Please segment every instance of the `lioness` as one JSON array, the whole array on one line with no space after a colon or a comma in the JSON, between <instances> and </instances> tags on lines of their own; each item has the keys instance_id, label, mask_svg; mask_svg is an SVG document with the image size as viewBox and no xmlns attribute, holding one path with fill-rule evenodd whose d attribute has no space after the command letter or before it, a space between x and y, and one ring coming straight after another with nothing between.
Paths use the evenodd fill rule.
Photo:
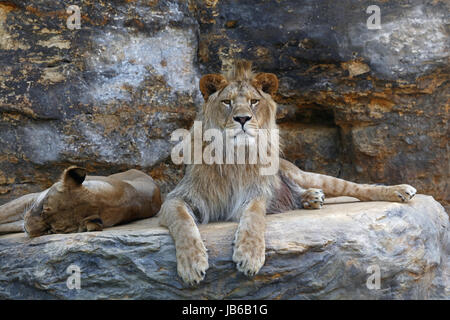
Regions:
<instances>
[{"instance_id":1,"label":"lioness","mask_svg":"<svg viewBox=\"0 0 450 320\"><path fill-rule=\"evenodd\" d=\"M100 176L86 176L86 170L72 165L64 171L60 180L44 191L27 195L0 206L0 233L20 232L23 228L30 237L34 237L54 233L67 233L89 231L101 231L104 227L108 227L123 223L154 216L160 208L161 204L160 190L151 177L144 173L134 169L104 177Z\"/></svg>"},{"instance_id":2,"label":"lioness","mask_svg":"<svg viewBox=\"0 0 450 320\"><path fill-rule=\"evenodd\" d=\"M324 200L324 193L328 196L351 196L363 200L409 201L417 191L410 185L382 186L358 184L325 175L304 172L288 161L280 159L278 173L270 175L261 175L258 170L261 164L187 164L185 175L173 191L169 193L158 214L161 225L168 228L175 242L178 274L188 284L198 283L203 279L208 268L208 255L196 224L212 221L239 221L234 241L233 261L237 264L237 269L249 276L255 275L265 263L265 213L275 213L299 208L318 209L322 207ZM201 121L203 131L213 128L218 130L226 137L225 130L234 130L235 134L229 138L233 144L237 136L247 136L250 144L255 142L253 138L257 129L276 129L276 104L272 98L278 87L278 80L276 75L268 73L253 74L250 62L238 61L227 75L211 74L203 76L200 81L200 88L205 102L196 120Z\"/></svg>"}]
</instances>

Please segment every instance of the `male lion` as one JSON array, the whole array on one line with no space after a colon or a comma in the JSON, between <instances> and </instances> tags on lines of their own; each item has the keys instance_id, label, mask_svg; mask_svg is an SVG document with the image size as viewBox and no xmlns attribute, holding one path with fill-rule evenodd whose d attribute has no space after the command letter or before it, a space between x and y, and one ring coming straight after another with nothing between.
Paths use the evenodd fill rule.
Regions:
<instances>
[{"instance_id":1,"label":"male lion","mask_svg":"<svg viewBox=\"0 0 450 320\"><path fill-rule=\"evenodd\" d=\"M101 231L104 227L108 227L123 223L154 216L160 208L161 204L160 190L151 177L144 173L134 169L104 177L100 176L86 176L86 172L83 168L72 166L64 171L60 180L44 191L26 195L0 206L0 233L21 232L23 228L30 237L34 237L54 233L67 233L89 231Z\"/></svg>"},{"instance_id":2,"label":"male lion","mask_svg":"<svg viewBox=\"0 0 450 320\"><path fill-rule=\"evenodd\" d=\"M235 234L233 258L238 270L249 276L255 275L263 265L265 260L265 214L301 208L310 209L320 209L324 201L324 192L328 196L351 196L363 200L409 201L417 191L409 185L381 186L354 183L325 175L304 172L288 161L280 159L278 173L270 175L261 175L258 170L262 164L187 164L185 175L173 191L169 193L158 214L161 225L168 228L175 242L178 274L188 284L198 283L203 279L208 268L208 255L196 224L212 221L239 221L238 228ZM234 130L236 136L229 138L235 141L237 136L248 136L249 143L255 143L253 137L258 129L276 129L276 104L272 98L278 87L277 76L269 73L253 73L249 62L239 60L227 75L211 74L203 76L200 81L200 86L205 102L196 120L201 121L203 131L213 128L221 131L225 137L225 130Z\"/></svg>"}]
</instances>

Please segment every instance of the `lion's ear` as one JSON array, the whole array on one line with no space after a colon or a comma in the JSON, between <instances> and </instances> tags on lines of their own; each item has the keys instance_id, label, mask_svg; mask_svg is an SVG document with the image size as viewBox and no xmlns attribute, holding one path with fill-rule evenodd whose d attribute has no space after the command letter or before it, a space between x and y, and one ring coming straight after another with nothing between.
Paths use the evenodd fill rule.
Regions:
<instances>
[{"instance_id":1,"label":"lion's ear","mask_svg":"<svg viewBox=\"0 0 450 320\"><path fill-rule=\"evenodd\" d=\"M86 170L83 168L75 166L71 166L64 171L62 179L64 185L66 186L73 187L78 186L82 184L86 177Z\"/></svg>"},{"instance_id":2,"label":"lion's ear","mask_svg":"<svg viewBox=\"0 0 450 320\"><path fill-rule=\"evenodd\" d=\"M278 79L276 75L271 73L259 73L254 77L252 81L252 85L256 88L262 91L271 95L275 94L278 88Z\"/></svg>"},{"instance_id":3,"label":"lion's ear","mask_svg":"<svg viewBox=\"0 0 450 320\"><path fill-rule=\"evenodd\" d=\"M228 83L224 76L223 76L219 74L208 74L204 76L203 76L200 81L200 90L206 102L210 95L220 90L225 87Z\"/></svg>"}]
</instances>

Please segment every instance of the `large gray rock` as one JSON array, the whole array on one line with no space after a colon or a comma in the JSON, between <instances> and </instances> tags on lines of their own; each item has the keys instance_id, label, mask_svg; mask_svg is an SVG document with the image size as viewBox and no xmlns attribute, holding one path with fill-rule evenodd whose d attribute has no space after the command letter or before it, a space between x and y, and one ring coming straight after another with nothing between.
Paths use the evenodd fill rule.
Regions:
<instances>
[{"instance_id":1,"label":"large gray rock","mask_svg":"<svg viewBox=\"0 0 450 320\"><path fill-rule=\"evenodd\" d=\"M448 261L449 239L449 219L442 206L429 196L418 195L408 204L381 202L334 203L332 198L322 210L312 211L303 210L268 216L266 236L266 263L258 275L251 279L237 272L232 259L232 241L236 223L218 223L199 226L209 252L210 267L204 282L193 288L184 285L176 274L175 248L167 230L157 226L157 218L148 219L100 232L64 235L52 235L31 239L19 234L0 237L0 298L95 299L163 299L180 298L221 299L225 298L266 299L405 299L450 298ZM69 276L66 269L73 264L81 269L81 290L68 289L66 282ZM378 267L380 271L380 289L374 289L369 285ZM353 200L350 198L339 198L340 202Z\"/></svg>"},{"instance_id":2,"label":"large gray rock","mask_svg":"<svg viewBox=\"0 0 450 320\"><path fill-rule=\"evenodd\" d=\"M377 1L381 11L381 30L368 30L366 8L375 3L371 0L268 0L257 4L252 0L228 1L206 0L114 1L77 0L82 15L81 30L69 30L66 26L68 1L38 0L11 0L0 2L0 204L24 194L48 188L68 164L78 164L105 175L132 168L138 168L152 175L166 194L181 178L181 168L170 161L170 133L177 128L189 128L202 101L198 88L198 80L202 74L226 69L233 58L245 58L253 61L258 70L278 74L280 87L275 99L280 106L279 118L287 159L304 169L365 183L412 184L422 193L431 195L446 206L450 204L448 165L449 160L448 143L449 41L448 34L450 2L429 0L391 0Z\"/></svg>"}]
</instances>

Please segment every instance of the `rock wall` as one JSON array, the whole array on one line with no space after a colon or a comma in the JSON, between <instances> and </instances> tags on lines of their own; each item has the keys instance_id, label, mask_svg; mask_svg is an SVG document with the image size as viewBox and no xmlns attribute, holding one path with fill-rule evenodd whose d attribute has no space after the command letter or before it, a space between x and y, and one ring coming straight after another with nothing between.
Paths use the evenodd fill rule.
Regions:
<instances>
[{"instance_id":1,"label":"rock wall","mask_svg":"<svg viewBox=\"0 0 450 320\"><path fill-rule=\"evenodd\" d=\"M170 161L170 133L177 128L190 126L202 101L197 86L201 74L227 69L233 57L251 59L258 70L276 73L280 79L280 88L275 100L280 104L278 119L285 142L285 156L303 169L324 173L359 182L395 184L403 182L414 185L420 193L431 194L444 205L449 205L448 99L449 87L449 3L445 1L406 0L381 2L381 30L368 30L366 9L373 1L263 1L156 1L94 1L8 0L0 3L0 204L25 193L43 189L51 184L68 164L80 164L99 174L106 174L133 167L142 169L152 175L166 192L175 185L183 172ZM66 25L69 4L77 4L81 10L81 29L69 30Z\"/></svg>"},{"instance_id":2,"label":"rock wall","mask_svg":"<svg viewBox=\"0 0 450 320\"><path fill-rule=\"evenodd\" d=\"M446 299L450 298L449 267L449 219L442 206L429 196L418 195L408 204L381 202L352 202L350 198L328 201L320 211L301 210L268 216L266 236L266 262L258 274L251 279L238 272L232 260L232 244L236 223L214 223L200 226L200 232L208 250L210 267L201 285L189 287L177 276L174 244L166 228L159 227L155 217L100 232L62 235L51 235L30 239L23 234L0 236L0 299ZM79 290L67 286L71 265L79 268Z\"/></svg>"}]
</instances>

